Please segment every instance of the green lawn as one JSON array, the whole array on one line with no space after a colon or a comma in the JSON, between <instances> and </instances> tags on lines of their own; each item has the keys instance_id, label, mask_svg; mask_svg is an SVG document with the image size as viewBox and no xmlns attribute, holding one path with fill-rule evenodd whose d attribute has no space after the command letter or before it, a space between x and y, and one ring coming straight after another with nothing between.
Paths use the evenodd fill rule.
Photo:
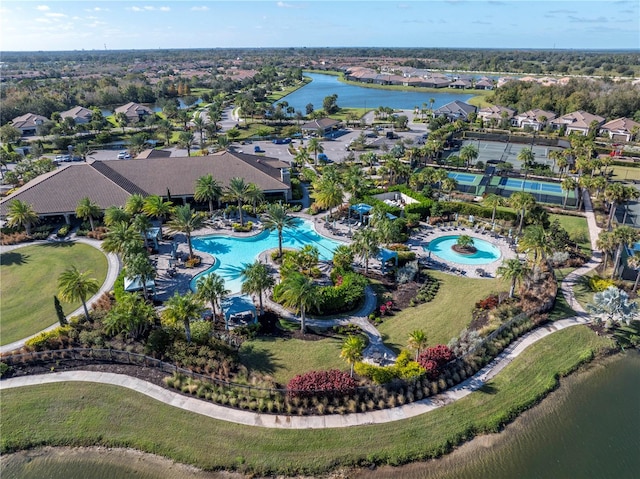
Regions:
<instances>
[{"instance_id":1,"label":"green lawn","mask_svg":"<svg viewBox=\"0 0 640 479\"><path fill-rule=\"evenodd\" d=\"M613 174L611 178L612 180L621 181L629 181L640 180L640 168L632 166L624 166L614 165L609 168L612 170Z\"/></svg>"},{"instance_id":2,"label":"green lawn","mask_svg":"<svg viewBox=\"0 0 640 479\"><path fill-rule=\"evenodd\" d=\"M316 341L304 341L296 339L289 339L265 337L261 337L257 339L244 342L240 350L240 361L250 369L272 376L278 382L285 385L296 375L315 370L340 369L348 372L350 366L339 358L343 341L339 339L329 338Z\"/></svg>"},{"instance_id":3,"label":"green lawn","mask_svg":"<svg viewBox=\"0 0 640 479\"><path fill-rule=\"evenodd\" d=\"M585 252L590 254L591 250L591 246L589 236L588 224L586 218L577 216L554 214L550 214L549 218L551 222L557 219L562 227L569 233L570 238L579 240L577 245Z\"/></svg>"},{"instance_id":4,"label":"green lawn","mask_svg":"<svg viewBox=\"0 0 640 479\"><path fill-rule=\"evenodd\" d=\"M209 470L236 469L264 475L276 473L291 474L301 473L316 474L342 466L375 464L397 464L426 459L446 453L454 446L478 434L497 431L519 413L535 404L557 385L559 376L565 375L599 351L611 346L611 340L596 335L585 326L576 326L553 334L529 348L481 390L453 404L414 418L385 424L335 429L301 430L277 430L227 423L184 411L123 388L89 383L55 384L3 390L0 410L3 420L3 433L0 440L2 453L44 445L86 446L91 445L129 447L160 455Z\"/></svg>"},{"instance_id":5,"label":"green lawn","mask_svg":"<svg viewBox=\"0 0 640 479\"><path fill-rule=\"evenodd\" d=\"M476 302L494 292L504 291L508 290L508 285L499 279L473 279L456 276L436 271L430 271L431 275L441 280L440 288L437 295L431 302L411 308L411 306L384 321L378 328L386 345L398 351L406 346L409 334L416 329L422 329L426 332L430 345L447 344L453 337L457 337L462 329L466 328L472 320L471 313Z\"/></svg>"},{"instance_id":6,"label":"green lawn","mask_svg":"<svg viewBox=\"0 0 640 479\"><path fill-rule=\"evenodd\" d=\"M57 294L57 278L69 265L75 265L82 271L91 270L93 276L102 284L106 277L108 266L106 256L99 250L91 246L79 243L58 243L52 244L35 245L17 249L0 255L0 295L2 299L0 303L0 343L4 345L29 336L55 323L57 319L53 303L53 296ZM80 303L69 304L62 302L64 313L69 314L81 305Z\"/></svg>"}]
</instances>

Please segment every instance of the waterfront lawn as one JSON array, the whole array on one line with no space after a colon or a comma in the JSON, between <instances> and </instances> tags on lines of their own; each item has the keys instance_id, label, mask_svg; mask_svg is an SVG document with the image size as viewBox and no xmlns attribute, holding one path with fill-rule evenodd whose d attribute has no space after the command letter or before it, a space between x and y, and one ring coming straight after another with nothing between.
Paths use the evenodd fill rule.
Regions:
<instances>
[{"instance_id":1,"label":"waterfront lawn","mask_svg":"<svg viewBox=\"0 0 640 479\"><path fill-rule=\"evenodd\" d=\"M0 410L3 420L3 432L0 442L0 453L46 445L131 447L210 470L233 469L261 474L318 474L341 466L366 465L371 463L396 465L446 454L454 446L479 434L498 431L521 412L535 404L558 385L558 379L613 344L609 339L597 335L585 326L573 326L544 338L526 350L482 389L457 402L414 418L377 425L344 428L295 430L252 427L220 421L184 411L123 388L91 383L53 384L3 390Z\"/></svg>"},{"instance_id":2,"label":"waterfront lawn","mask_svg":"<svg viewBox=\"0 0 640 479\"><path fill-rule=\"evenodd\" d=\"M105 255L99 250L86 244L64 242L23 247L0 255L0 295L2 299L0 303L0 344L5 345L29 336L57 322L53 300L53 296L58 294L57 278L69 265L76 265L81 271L90 270L92 275L102 284L106 277L108 265ZM70 304L61 301L65 313L69 314L80 306L79 302Z\"/></svg>"},{"instance_id":3,"label":"waterfront lawn","mask_svg":"<svg viewBox=\"0 0 640 479\"><path fill-rule=\"evenodd\" d=\"M406 347L408 337L411 332L417 329L425 330L430 345L441 344L447 344L452 338L457 337L462 329L467 328L472 319L471 314L476 302L486 297L493 292L508 291L508 284L499 279L474 279L456 276L433 270L428 273L441 281L440 287L436 296L431 302L407 308L386 319L378 328L386 345L396 351Z\"/></svg>"},{"instance_id":4,"label":"waterfront lawn","mask_svg":"<svg viewBox=\"0 0 640 479\"><path fill-rule=\"evenodd\" d=\"M271 376L282 385L286 385L295 375L317 370L340 369L348 372L349 366L340 357L340 351L344 340L334 338L330 338L313 341L307 341L291 338L258 337L257 339L244 341L239 352L241 362L251 370Z\"/></svg>"},{"instance_id":5,"label":"waterfront lawn","mask_svg":"<svg viewBox=\"0 0 640 479\"><path fill-rule=\"evenodd\" d=\"M552 222L557 219L562 227L568 232L572 240L577 240L577 244L583 252L590 255L591 253L591 246L587 221L585 217L556 214L550 214L548 219Z\"/></svg>"}]
</instances>

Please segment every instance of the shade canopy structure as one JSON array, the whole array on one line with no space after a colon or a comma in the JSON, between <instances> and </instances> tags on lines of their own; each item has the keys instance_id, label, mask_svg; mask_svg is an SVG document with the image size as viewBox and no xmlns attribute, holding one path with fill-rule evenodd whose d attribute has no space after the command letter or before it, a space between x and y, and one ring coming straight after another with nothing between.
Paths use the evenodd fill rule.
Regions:
<instances>
[{"instance_id":1,"label":"shade canopy structure","mask_svg":"<svg viewBox=\"0 0 640 479\"><path fill-rule=\"evenodd\" d=\"M158 249L158 243L161 239L160 228L158 227L151 227L146 230L145 233L146 238L148 241L152 241L155 248L156 249Z\"/></svg>"},{"instance_id":2,"label":"shade canopy structure","mask_svg":"<svg viewBox=\"0 0 640 479\"><path fill-rule=\"evenodd\" d=\"M378 256L381 262L381 265L383 272L386 270L386 265L389 260L395 259L395 266L398 267L398 255L397 251L392 250L384 248L380 248Z\"/></svg>"},{"instance_id":3,"label":"shade canopy structure","mask_svg":"<svg viewBox=\"0 0 640 479\"><path fill-rule=\"evenodd\" d=\"M124 282L124 287L125 291L129 292L133 292L142 291L143 287L142 282L139 276L133 278L125 277ZM155 295L156 288L155 279L149 279L146 283L146 287L147 291L152 291Z\"/></svg>"},{"instance_id":4,"label":"shade canopy structure","mask_svg":"<svg viewBox=\"0 0 640 479\"><path fill-rule=\"evenodd\" d=\"M225 319L225 324L227 329L237 326L242 326L258 322L257 321L257 311L252 298L247 295L238 295L227 297L221 304L222 309Z\"/></svg>"},{"instance_id":5,"label":"shade canopy structure","mask_svg":"<svg viewBox=\"0 0 640 479\"><path fill-rule=\"evenodd\" d=\"M361 203L350 206L352 207L351 208L351 209L361 215L368 214L373 208L373 207L367 204Z\"/></svg>"}]
</instances>

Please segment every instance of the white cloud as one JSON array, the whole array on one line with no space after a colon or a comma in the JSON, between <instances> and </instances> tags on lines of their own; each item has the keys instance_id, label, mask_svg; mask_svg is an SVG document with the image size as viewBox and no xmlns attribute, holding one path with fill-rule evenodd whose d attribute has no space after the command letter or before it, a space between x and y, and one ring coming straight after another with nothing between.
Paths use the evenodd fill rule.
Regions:
<instances>
[{"instance_id":1,"label":"white cloud","mask_svg":"<svg viewBox=\"0 0 640 479\"><path fill-rule=\"evenodd\" d=\"M286 3L281 1L279 1L278 3L277 1L277 6L281 8L295 8L295 6L291 4Z\"/></svg>"},{"instance_id":2,"label":"white cloud","mask_svg":"<svg viewBox=\"0 0 640 479\"><path fill-rule=\"evenodd\" d=\"M96 7L93 8L85 9L85 11L90 12L106 12L110 11L108 8Z\"/></svg>"},{"instance_id":3,"label":"white cloud","mask_svg":"<svg viewBox=\"0 0 640 479\"><path fill-rule=\"evenodd\" d=\"M210 9L206 6L193 6L195 7L191 7L191 11L207 11Z\"/></svg>"},{"instance_id":4,"label":"white cloud","mask_svg":"<svg viewBox=\"0 0 640 479\"><path fill-rule=\"evenodd\" d=\"M170 7L166 6L164 6L159 8L160 11L167 12L171 10Z\"/></svg>"},{"instance_id":5,"label":"white cloud","mask_svg":"<svg viewBox=\"0 0 640 479\"><path fill-rule=\"evenodd\" d=\"M50 7L46 5L40 5L36 7L37 10L42 11L46 11L50 10Z\"/></svg>"}]
</instances>

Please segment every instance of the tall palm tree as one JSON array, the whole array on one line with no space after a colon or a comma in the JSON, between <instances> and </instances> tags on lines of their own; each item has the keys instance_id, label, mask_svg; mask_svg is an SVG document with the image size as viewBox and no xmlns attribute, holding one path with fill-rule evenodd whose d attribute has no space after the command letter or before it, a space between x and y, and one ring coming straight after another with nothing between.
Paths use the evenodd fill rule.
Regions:
<instances>
[{"instance_id":1,"label":"tall palm tree","mask_svg":"<svg viewBox=\"0 0 640 479\"><path fill-rule=\"evenodd\" d=\"M524 232L518 243L518 249L523 252L530 252L533 256L532 262L534 265L538 265L544 262L551 251L550 238L542 225L536 225L527 226Z\"/></svg>"},{"instance_id":2,"label":"tall palm tree","mask_svg":"<svg viewBox=\"0 0 640 479\"><path fill-rule=\"evenodd\" d=\"M160 223L160 235L162 238L162 222L173 212L173 203L170 201L165 201L160 195L150 195L144 198L143 213L151 217L157 218Z\"/></svg>"},{"instance_id":3,"label":"tall palm tree","mask_svg":"<svg viewBox=\"0 0 640 479\"><path fill-rule=\"evenodd\" d=\"M189 344L191 341L191 337L190 322L200 318L205 309L203 303L195 294L191 292L181 295L176 291L172 297L165 302L165 308L161 313L162 321L169 325L183 324L187 341Z\"/></svg>"},{"instance_id":4,"label":"tall palm tree","mask_svg":"<svg viewBox=\"0 0 640 479\"><path fill-rule=\"evenodd\" d=\"M124 208L127 213L131 215L137 214L143 211L144 203L144 197L138 193L133 193L127 200Z\"/></svg>"},{"instance_id":5,"label":"tall palm tree","mask_svg":"<svg viewBox=\"0 0 640 479\"><path fill-rule=\"evenodd\" d=\"M535 161L535 154L531 148L524 148L520 150L516 158L523 163L523 169L528 170L532 168Z\"/></svg>"},{"instance_id":6,"label":"tall palm tree","mask_svg":"<svg viewBox=\"0 0 640 479\"><path fill-rule=\"evenodd\" d=\"M194 126L195 130L199 133L200 140L199 145L200 143L200 148L204 148L204 137L203 133L205 128L205 123L200 113L199 113L194 116L193 121Z\"/></svg>"},{"instance_id":7,"label":"tall palm tree","mask_svg":"<svg viewBox=\"0 0 640 479\"><path fill-rule=\"evenodd\" d=\"M604 253L604 257L602 265L603 272L607 267L609 257L613 252L616 248L616 244L615 239L612 232L604 230L600 232L596 242L596 247Z\"/></svg>"},{"instance_id":8,"label":"tall palm tree","mask_svg":"<svg viewBox=\"0 0 640 479\"><path fill-rule=\"evenodd\" d=\"M458 183L455 179L448 177L442 181L441 185L441 189L447 193L448 200L451 200L451 195L452 191L456 189L458 185Z\"/></svg>"},{"instance_id":9,"label":"tall palm tree","mask_svg":"<svg viewBox=\"0 0 640 479\"><path fill-rule=\"evenodd\" d=\"M123 257L128 257L142 250L143 239L135 227L124 222L119 222L110 227L102 243L101 247L105 252L118 254Z\"/></svg>"},{"instance_id":10,"label":"tall palm tree","mask_svg":"<svg viewBox=\"0 0 640 479\"><path fill-rule=\"evenodd\" d=\"M155 278L156 274L156 270L152 263L149 261L149 257L143 251L130 257L125 267L127 276L130 279L139 279L142 287L144 299L148 299L148 294L147 283Z\"/></svg>"},{"instance_id":11,"label":"tall palm tree","mask_svg":"<svg viewBox=\"0 0 640 479\"><path fill-rule=\"evenodd\" d=\"M219 305L226 297L231 292L225 288L225 283L224 279L215 273L211 273L197 278L196 287L197 294L203 301L207 301L210 303L214 320L217 316L217 310L216 305ZM228 330L228 324L225 320L226 328Z\"/></svg>"},{"instance_id":12,"label":"tall palm tree","mask_svg":"<svg viewBox=\"0 0 640 479\"><path fill-rule=\"evenodd\" d=\"M529 270L519 259L507 259L497 268L496 272L497 276L511 281L509 296L511 299L514 295L516 285L521 284L524 279L529 275Z\"/></svg>"},{"instance_id":13,"label":"tall palm tree","mask_svg":"<svg viewBox=\"0 0 640 479\"><path fill-rule=\"evenodd\" d=\"M606 230L610 230L614 216L616 211L617 205L623 202L625 197L625 188L621 183L615 182L607 185L604 191L604 196L605 200L609 203L609 213L607 221Z\"/></svg>"},{"instance_id":14,"label":"tall palm tree","mask_svg":"<svg viewBox=\"0 0 640 479\"><path fill-rule=\"evenodd\" d=\"M195 139L193 133L186 131L180 131L178 138L178 145L179 147L187 150L188 157L190 157L191 150L194 144Z\"/></svg>"},{"instance_id":15,"label":"tall palm tree","mask_svg":"<svg viewBox=\"0 0 640 479\"><path fill-rule=\"evenodd\" d=\"M460 150L459 156L465 163L467 170L472 164L479 156L479 152L477 147L471 144L463 146Z\"/></svg>"},{"instance_id":16,"label":"tall palm tree","mask_svg":"<svg viewBox=\"0 0 640 479\"><path fill-rule=\"evenodd\" d=\"M25 229L27 235L30 235L31 229L31 225L38 222L39 218L32 205L20 200L14 199L9 205L7 213L7 222L8 226L13 227L22 225Z\"/></svg>"},{"instance_id":17,"label":"tall palm tree","mask_svg":"<svg viewBox=\"0 0 640 479\"><path fill-rule=\"evenodd\" d=\"M131 220L131 217L122 207L114 206L110 206L105 209L104 216L104 222L107 227L111 227L120 222L127 223Z\"/></svg>"},{"instance_id":18,"label":"tall palm tree","mask_svg":"<svg viewBox=\"0 0 640 479\"><path fill-rule=\"evenodd\" d=\"M636 293L640 279L640 252L636 251L635 253L627 258L627 265L631 268L635 270L636 276L632 290L632 292Z\"/></svg>"},{"instance_id":19,"label":"tall palm tree","mask_svg":"<svg viewBox=\"0 0 640 479\"><path fill-rule=\"evenodd\" d=\"M301 330L303 334L306 333L306 311L310 308L319 304L320 298L316 291L316 286L310 278L300 273L294 272L286 277L282 282L282 292L281 296L282 302L285 307L295 308L295 310L300 312L301 322Z\"/></svg>"},{"instance_id":20,"label":"tall palm tree","mask_svg":"<svg viewBox=\"0 0 640 479\"><path fill-rule=\"evenodd\" d=\"M361 336L349 335L345 340L341 348L340 357L346 361L350 366L350 376L353 377L355 363L363 359L363 352L365 345L363 338Z\"/></svg>"},{"instance_id":21,"label":"tall palm tree","mask_svg":"<svg viewBox=\"0 0 640 479\"><path fill-rule=\"evenodd\" d=\"M378 236L374 229L364 228L355 232L353 236L353 241L351 245L355 255L362 258L365 262L365 275L368 274L369 259L377 254L380 250Z\"/></svg>"},{"instance_id":22,"label":"tall palm tree","mask_svg":"<svg viewBox=\"0 0 640 479\"><path fill-rule=\"evenodd\" d=\"M244 178L238 177L233 177L229 182L228 186L224 192L223 198L227 201L237 202L240 224L243 225L243 214L242 205L248 198L250 192L250 188L249 184L245 182Z\"/></svg>"},{"instance_id":23,"label":"tall palm tree","mask_svg":"<svg viewBox=\"0 0 640 479\"><path fill-rule=\"evenodd\" d=\"M150 229L152 225L150 220L145 214L139 213L133 218L132 225L135 229L140 235L143 239L145 250L149 246L148 242L147 233L149 229Z\"/></svg>"},{"instance_id":24,"label":"tall palm tree","mask_svg":"<svg viewBox=\"0 0 640 479\"><path fill-rule=\"evenodd\" d=\"M492 208L492 216L491 220L493 224L495 221L496 212L498 207L504 205L504 198L499 195L495 194L491 194L483 199L482 203L486 206Z\"/></svg>"},{"instance_id":25,"label":"tall palm tree","mask_svg":"<svg viewBox=\"0 0 640 479\"><path fill-rule=\"evenodd\" d=\"M258 204L264 201L265 196L263 191L254 183L249 183L248 187L249 186L247 194L247 202L251 203L253 211L252 212L255 217L256 214Z\"/></svg>"},{"instance_id":26,"label":"tall palm tree","mask_svg":"<svg viewBox=\"0 0 640 479\"><path fill-rule=\"evenodd\" d=\"M329 213L327 220L331 216L333 208L342 204L344 197L344 191L341 184L336 181L331 181L326 178L322 177L313 182L313 191L311 195L314 199L316 204L319 208L328 209Z\"/></svg>"},{"instance_id":27,"label":"tall palm tree","mask_svg":"<svg viewBox=\"0 0 640 479\"><path fill-rule=\"evenodd\" d=\"M408 345L410 349L416 350L415 358L416 362L422 349L426 347L428 343L427 334L422 330L418 329L411 332L408 339Z\"/></svg>"},{"instance_id":28,"label":"tall palm tree","mask_svg":"<svg viewBox=\"0 0 640 479\"><path fill-rule=\"evenodd\" d=\"M578 186L578 182L574 178L570 177L565 177L561 183L561 188L565 193L563 203L563 209L566 209L566 205L568 198L570 192L575 190Z\"/></svg>"},{"instance_id":29,"label":"tall palm tree","mask_svg":"<svg viewBox=\"0 0 640 479\"><path fill-rule=\"evenodd\" d=\"M317 138L311 138L308 143L307 146L307 151L315 153L314 154L314 162L317 166L317 162L318 154L324 152L324 149L319 139Z\"/></svg>"},{"instance_id":30,"label":"tall palm tree","mask_svg":"<svg viewBox=\"0 0 640 479\"><path fill-rule=\"evenodd\" d=\"M294 156L293 160L295 164L301 166L299 167L303 167L309 162L310 158L307 148L301 146L298 149L295 156Z\"/></svg>"},{"instance_id":31,"label":"tall palm tree","mask_svg":"<svg viewBox=\"0 0 640 479\"><path fill-rule=\"evenodd\" d=\"M263 292L275 286L275 280L268 266L257 260L254 263L246 264L242 269L240 273L243 279L242 285L241 289L243 293L250 294L257 294L259 298L260 315L264 315L263 298Z\"/></svg>"},{"instance_id":32,"label":"tall palm tree","mask_svg":"<svg viewBox=\"0 0 640 479\"><path fill-rule=\"evenodd\" d=\"M98 280L90 276L90 271L80 272L74 264L60 274L58 281L59 296L65 301L70 302L81 300L87 321L90 321L88 308L86 302L87 299L98 292L100 288Z\"/></svg>"},{"instance_id":33,"label":"tall palm tree","mask_svg":"<svg viewBox=\"0 0 640 479\"><path fill-rule=\"evenodd\" d=\"M201 228L204 226L204 217L191 209L190 205L186 204L175 208L173 215L168 223L168 227L171 232L180 232L186 235L189 252L189 257L193 258L192 238L191 237L192 232Z\"/></svg>"},{"instance_id":34,"label":"tall palm tree","mask_svg":"<svg viewBox=\"0 0 640 479\"><path fill-rule=\"evenodd\" d=\"M509 202L512 207L517 210L520 218L517 234L519 235L522 231L524 223L524 219L527 211L534 207L536 203L535 199L532 194L520 191L513 193L509 199Z\"/></svg>"},{"instance_id":35,"label":"tall palm tree","mask_svg":"<svg viewBox=\"0 0 640 479\"><path fill-rule=\"evenodd\" d=\"M614 262L611 278L614 278L622 257L623 250L627 245L635 243L638 239L639 235L638 231L631 227L627 226L620 226L612 231L614 243L616 247L616 256Z\"/></svg>"},{"instance_id":36,"label":"tall palm tree","mask_svg":"<svg viewBox=\"0 0 640 479\"><path fill-rule=\"evenodd\" d=\"M194 199L197 201L207 201L209 205L209 212L212 216L214 210L212 201L221 199L222 193L222 188L218 181L214 179L212 174L208 174L198 178L196 181L194 193Z\"/></svg>"},{"instance_id":37,"label":"tall palm tree","mask_svg":"<svg viewBox=\"0 0 640 479\"><path fill-rule=\"evenodd\" d=\"M433 170L433 175L432 173L431 181L432 181L438 185L438 191L441 192L442 190L442 185L444 181L448 178L448 174L446 170L442 168L438 168Z\"/></svg>"},{"instance_id":38,"label":"tall palm tree","mask_svg":"<svg viewBox=\"0 0 640 479\"><path fill-rule=\"evenodd\" d=\"M263 227L269 231L278 231L278 249L279 257L282 257L283 252L282 249L283 229L288 228L296 228L296 218L288 214L286 206L276 203L268 205L266 214L262 219Z\"/></svg>"}]
</instances>

